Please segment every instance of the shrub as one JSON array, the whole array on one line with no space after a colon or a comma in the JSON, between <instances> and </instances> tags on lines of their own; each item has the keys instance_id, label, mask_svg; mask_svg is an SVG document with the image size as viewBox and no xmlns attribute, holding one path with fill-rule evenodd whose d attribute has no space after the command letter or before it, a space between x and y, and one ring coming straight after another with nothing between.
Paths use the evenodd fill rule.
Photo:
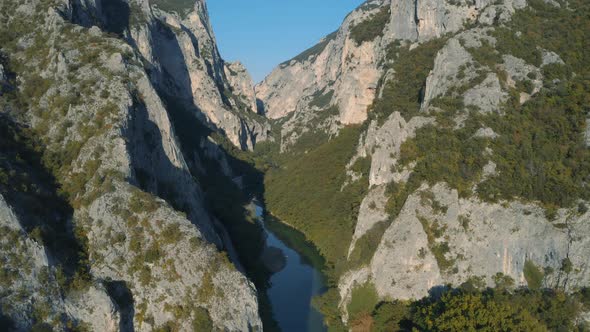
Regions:
<instances>
[{"instance_id":1,"label":"shrub","mask_svg":"<svg viewBox=\"0 0 590 332\"><path fill-rule=\"evenodd\" d=\"M398 111L407 120L418 114L423 97L423 92L427 76L434 66L434 60L437 53L444 45L446 41L444 37L420 44L417 48L410 50L408 46L401 47L395 43L389 46L387 60L393 61L393 65L386 65L384 72L387 73L389 68L394 70L395 76L390 80L385 83L383 81L385 77L381 78L381 84L384 84L383 88L381 97L377 98L369 110L369 117L373 119L379 119L382 123L393 111Z\"/></svg>"},{"instance_id":2,"label":"shrub","mask_svg":"<svg viewBox=\"0 0 590 332\"><path fill-rule=\"evenodd\" d=\"M213 330L213 323L209 314L208 310L200 307L199 307L195 309L194 316L192 323L193 330L196 331L209 331Z\"/></svg>"},{"instance_id":3,"label":"shrub","mask_svg":"<svg viewBox=\"0 0 590 332\"><path fill-rule=\"evenodd\" d=\"M209 271L205 271L202 276L200 286L197 293L197 297L200 303L208 303L212 299L216 292L212 277L212 273Z\"/></svg>"},{"instance_id":4,"label":"shrub","mask_svg":"<svg viewBox=\"0 0 590 332\"><path fill-rule=\"evenodd\" d=\"M369 157L359 157L352 166L351 170L358 174L365 175L363 176L368 176L370 171L371 165L371 158Z\"/></svg>"},{"instance_id":5,"label":"shrub","mask_svg":"<svg viewBox=\"0 0 590 332\"><path fill-rule=\"evenodd\" d=\"M350 255L348 264L350 269L358 267L364 264L368 264L372 258L386 230L390 223L387 220L376 224L360 238L356 241L354 249Z\"/></svg>"},{"instance_id":6,"label":"shrub","mask_svg":"<svg viewBox=\"0 0 590 332\"><path fill-rule=\"evenodd\" d=\"M384 6L380 11L354 26L350 30L350 37L359 45L366 41L372 41L383 34L383 31L390 18L390 11L389 6Z\"/></svg>"},{"instance_id":7,"label":"shrub","mask_svg":"<svg viewBox=\"0 0 590 332\"><path fill-rule=\"evenodd\" d=\"M177 243L182 239L184 235L180 230L177 224L169 224L162 230L161 235L161 239L164 244L172 244Z\"/></svg>"},{"instance_id":8,"label":"shrub","mask_svg":"<svg viewBox=\"0 0 590 332\"><path fill-rule=\"evenodd\" d=\"M449 272L449 269L454 266L455 260L453 259L448 259L447 255L450 251L448 243L439 241L437 240L441 238L446 230L446 226L440 226L437 220L432 222L423 217L418 216L419 221L420 221L425 232L427 236L428 246L435 258L438 266L442 273L446 273ZM454 270L451 272L455 272Z\"/></svg>"},{"instance_id":9,"label":"shrub","mask_svg":"<svg viewBox=\"0 0 590 332\"><path fill-rule=\"evenodd\" d=\"M525 262L523 272L525 278L527 282L528 287L534 290L539 289L542 285L544 277L543 271L535 265L533 261L527 259Z\"/></svg>"},{"instance_id":10,"label":"shrub","mask_svg":"<svg viewBox=\"0 0 590 332\"><path fill-rule=\"evenodd\" d=\"M329 91L324 93L324 90L318 90L313 96L312 94L312 99L309 104L309 106L314 107L323 108L328 107L330 103L334 94L334 90Z\"/></svg>"},{"instance_id":11,"label":"shrub","mask_svg":"<svg viewBox=\"0 0 590 332\"><path fill-rule=\"evenodd\" d=\"M376 308L373 314L373 320L374 322L373 331L378 332L386 332L410 330L408 327L408 323L411 318L410 304L398 301L393 302L387 302L379 304Z\"/></svg>"},{"instance_id":12,"label":"shrub","mask_svg":"<svg viewBox=\"0 0 590 332\"><path fill-rule=\"evenodd\" d=\"M354 326L354 321L359 320L366 316L370 316L373 310L379 301L378 295L374 285L371 282L360 285L356 285L352 290L350 302L347 307L349 318Z\"/></svg>"},{"instance_id":13,"label":"shrub","mask_svg":"<svg viewBox=\"0 0 590 332\"><path fill-rule=\"evenodd\" d=\"M133 192L129 202L129 207L133 213L149 213L153 212L159 208L160 204L156 200L154 196L148 193L142 191L136 188Z\"/></svg>"}]
</instances>

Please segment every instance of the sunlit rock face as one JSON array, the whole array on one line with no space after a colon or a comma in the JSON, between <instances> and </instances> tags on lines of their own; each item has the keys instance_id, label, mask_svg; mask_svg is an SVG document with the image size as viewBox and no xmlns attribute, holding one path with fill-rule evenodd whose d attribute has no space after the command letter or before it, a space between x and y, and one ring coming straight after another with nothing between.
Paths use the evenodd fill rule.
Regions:
<instances>
[{"instance_id":1,"label":"sunlit rock face","mask_svg":"<svg viewBox=\"0 0 590 332\"><path fill-rule=\"evenodd\" d=\"M508 20L510 16L506 14L524 6L524 1L506 1L502 4L492 5L485 1L476 1L414 0L376 0L365 3L347 16L338 30L321 40L317 45L294 58L280 65L259 84L255 88L257 97L261 102L264 114L270 119L286 119L287 125L283 126L283 149L296 142L296 138L286 139L292 135L294 128L312 127L313 117L293 113L318 113L330 107L337 108L326 122L336 122L338 126L364 123L367 118L368 108L376 97L380 79L383 77L383 67L389 46L396 40L412 43L420 43L458 31L467 23L476 22L484 14L504 20ZM382 33L372 39L359 42L355 41L355 27L380 16L384 11L387 16L381 23ZM334 125L323 125L333 131ZM461 63L461 59L452 59L456 63ZM485 11L495 10L493 15Z\"/></svg>"},{"instance_id":2,"label":"sunlit rock face","mask_svg":"<svg viewBox=\"0 0 590 332\"><path fill-rule=\"evenodd\" d=\"M158 9L155 1L14 1L2 2L1 18L21 23L21 29L15 30L15 47L3 45L0 72L0 86L16 82L22 88L43 84L25 104L14 104L0 91L3 110L0 119L2 127L28 128L40 147L34 148L24 140L5 141L14 137L3 132L0 167L15 176L0 181L0 249L1 271L0 290L13 295L0 298L2 323L23 331L50 326L59 331L79 327L94 331L150 331L160 328L191 330L262 331L256 289L239 268L233 247L224 228L207 207L206 194L195 176L204 171L204 163L218 163L223 173L231 177L232 171L221 148L206 133L189 142L179 140L179 109L187 110L185 121L196 130L218 131L239 148L249 149L266 137L266 120L253 113L253 88L245 73L231 85L225 75L225 64L218 54L204 2L198 1L192 6L174 13Z\"/></svg>"},{"instance_id":3,"label":"sunlit rock face","mask_svg":"<svg viewBox=\"0 0 590 332\"><path fill-rule=\"evenodd\" d=\"M471 53L484 45L494 48L497 42L492 33L498 26L511 20L515 11L527 7L526 0L493 1L393 0L367 2L347 16L339 29L302 54L280 65L262 82L255 87L257 98L262 101L265 116L281 122L281 150L285 151L296 145L302 132L320 129L332 137L345 125L364 124L356 154L346 168L351 181L360 178L350 168L360 158L370 158L367 193L361 203L348 256L352 255L359 241L378 225L389 224L374 254L364 267L345 272L339 283L343 318L347 317L346 308L353 286L372 281L382 299L416 299L427 295L431 288L446 284L459 285L473 276L483 276L487 285L494 286L493 276L500 273L510 277L519 285L526 285L523 272L525 261L557 271L544 279L547 284L573 290L590 282L588 268L581 257L590 253L585 241L587 213L579 214L575 208L560 210L556 220L549 220L537 203L523 203L518 200L496 204L484 202L474 197L462 198L445 183L424 185L408 196L396 217L388 216L389 185L402 186L410 178L415 164L401 165L400 150L404 143L412 139L421 128L438 125L436 116L441 98L451 96L460 100L465 108L482 115L502 114L506 103L517 89L519 103L523 104L537 95L547 81L543 76L543 66L564 63L557 54L541 49L542 64L533 65L511 54L499 54L501 61L497 66L488 68ZM370 106L382 91L383 84L390 80L404 80L386 65L396 61L387 54L392 45L413 48L433 40L443 41L420 93L420 113L406 118L394 109L386 119L373 120ZM382 32L358 43L356 28L383 15ZM438 240L450 249L442 256L428 249L438 244L428 240L427 229L433 223L445 229L444 237ZM567 277L558 271L565 258L577 261L578 272ZM500 136L490 128L483 126L474 132L476 137L494 140ZM483 167L481 181L497 174L496 164L490 161ZM469 116L459 113L453 120L454 129L463 128ZM444 211L435 209L425 195L445 206ZM585 141L590 145L590 130L586 130ZM517 82L528 82L526 92Z\"/></svg>"}]
</instances>

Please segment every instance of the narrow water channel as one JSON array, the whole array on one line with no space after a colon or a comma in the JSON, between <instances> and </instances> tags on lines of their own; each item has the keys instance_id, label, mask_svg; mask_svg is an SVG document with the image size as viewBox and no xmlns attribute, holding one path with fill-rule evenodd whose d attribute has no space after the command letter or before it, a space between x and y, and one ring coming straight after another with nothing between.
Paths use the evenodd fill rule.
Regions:
<instances>
[{"instance_id":1,"label":"narrow water channel","mask_svg":"<svg viewBox=\"0 0 590 332\"><path fill-rule=\"evenodd\" d=\"M317 262L324 261L319 254L310 244L305 248L301 248L306 244L299 240L298 245L290 245L286 243L295 243L301 234L285 225L281 226L275 224L275 227L271 227L272 220L265 218L264 209L259 205L255 204L256 214L267 235L267 247L279 249L284 258L280 271L273 274L270 279L271 285L267 292L272 308L274 318L283 332L321 332L327 330L323 323L323 317L311 304L312 297L321 294L325 291L325 283ZM279 236L277 227L281 227Z\"/></svg>"}]
</instances>

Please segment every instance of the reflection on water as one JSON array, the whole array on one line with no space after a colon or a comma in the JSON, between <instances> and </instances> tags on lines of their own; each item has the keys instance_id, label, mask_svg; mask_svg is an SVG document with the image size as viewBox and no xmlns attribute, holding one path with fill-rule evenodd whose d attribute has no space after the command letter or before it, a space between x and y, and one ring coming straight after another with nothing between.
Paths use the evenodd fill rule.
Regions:
<instances>
[{"instance_id":1,"label":"reflection on water","mask_svg":"<svg viewBox=\"0 0 590 332\"><path fill-rule=\"evenodd\" d=\"M267 291L275 319L284 332L326 331L322 315L310 304L313 296L321 294L325 289L323 277L319 270L313 267L309 257L305 257L296 251L276 236L263 219L264 211L261 206L255 204L257 216L263 224L267 237L267 246L280 249L285 257L284 268L270 277L271 286ZM289 236L287 227L281 227L281 237ZM307 248L307 251L312 251L316 248Z\"/></svg>"}]
</instances>

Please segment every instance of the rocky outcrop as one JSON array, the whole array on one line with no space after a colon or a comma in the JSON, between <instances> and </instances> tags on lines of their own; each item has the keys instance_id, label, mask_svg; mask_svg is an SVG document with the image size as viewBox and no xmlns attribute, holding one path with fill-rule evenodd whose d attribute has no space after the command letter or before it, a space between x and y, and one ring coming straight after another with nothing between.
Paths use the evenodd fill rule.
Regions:
<instances>
[{"instance_id":1,"label":"rocky outcrop","mask_svg":"<svg viewBox=\"0 0 590 332\"><path fill-rule=\"evenodd\" d=\"M486 5L476 2L475 4L465 1L416 0L392 0L390 5L391 9L392 17L385 31L388 39L392 40L396 39L415 40L423 41L440 37L446 33L456 31L463 27L466 20L470 20L476 17L478 10Z\"/></svg>"},{"instance_id":2,"label":"rocky outcrop","mask_svg":"<svg viewBox=\"0 0 590 332\"><path fill-rule=\"evenodd\" d=\"M121 331L121 314L118 306L113 300L102 285L90 285L86 291L76 294L75 293L68 297L65 303L65 308L68 315L78 321L85 322L92 330L110 332Z\"/></svg>"},{"instance_id":3,"label":"rocky outcrop","mask_svg":"<svg viewBox=\"0 0 590 332\"><path fill-rule=\"evenodd\" d=\"M507 97L507 93L503 91L499 80L496 74L490 72L481 83L465 92L464 97L463 95L465 105L476 107L483 113L498 112L502 103L506 101Z\"/></svg>"},{"instance_id":4,"label":"rocky outcrop","mask_svg":"<svg viewBox=\"0 0 590 332\"><path fill-rule=\"evenodd\" d=\"M495 204L484 203L476 199L460 199L455 190L449 189L444 183L431 187L424 185L407 199L402 210L385 232L371 261L367 267L345 273L340 280L339 287L342 300L340 307L346 320L346 304L350 301L351 291L355 284L359 285L369 281L373 282L381 298L414 299L422 298L443 285L459 286L473 277L481 277L487 286L493 287L497 277L510 277L517 286L528 286L525 265L531 265L544 272L543 286L575 290L590 283L590 268L585 257L590 254L585 234L590 231L587 221L590 216L588 212L581 214L573 210L560 210L559 217L551 221L546 218L542 209L532 204L511 203ZM563 267L566 261L574 265L571 270Z\"/></svg>"},{"instance_id":5,"label":"rocky outcrop","mask_svg":"<svg viewBox=\"0 0 590 332\"><path fill-rule=\"evenodd\" d=\"M20 331L30 329L33 324L32 315L36 305L42 305L51 309L47 314L48 318L57 316L65 308L59 296L58 287L54 278L51 278L48 259L45 253L43 246L26 235L12 209L6 202L4 197L0 196L0 226L2 230L2 236L0 240L0 253L2 257L2 276L0 283L3 293L8 295L2 297L0 301L3 308L3 315L10 317L13 326ZM20 290L24 293L22 299L17 295Z\"/></svg>"},{"instance_id":6,"label":"rocky outcrop","mask_svg":"<svg viewBox=\"0 0 590 332\"><path fill-rule=\"evenodd\" d=\"M590 283L590 271L583 257L589 254L586 242L588 211L576 207L559 210L555 219L548 219L539 204L518 199L496 203L485 202L476 197L461 197L445 183L423 184L402 201L401 210L392 216L387 209L389 198L388 186L403 187L413 173L414 163L399 165L400 149L404 142L413 138L417 130L428 125L445 127L448 123L440 122L438 113L452 111L456 129L462 128L471 114L503 113L507 101L515 96L523 104L537 94L548 83L543 76L542 67L552 64L563 65L563 61L557 54L538 48L542 55L542 64L535 65L513 55L493 50L497 42L492 32L498 22L507 22L515 11L527 5L523 0L498 2L476 1L473 6L457 2L453 4L422 2L416 13L419 22L412 23L412 19L402 13L413 13L415 2L391 1L391 14L397 19L389 22L381 40L405 39L421 42L444 35L440 29L446 27L453 31L452 24L438 24L458 13L467 21L477 22L477 26L465 29L448 38L433 60L434 65L426 80L422 96L420 113L403 118L395 109L383 123L373 119L363 131L356 154L346 167L352 181L360 177L351 170L358 158L369 158L371 165L368 175L369 188L361 204L348 256L356 264L353 253L361 238L373 231L387 227L371 259L344 273L339 280L340 306L344 320L347 320L347 308L354 286L373 282L381 299L418 299L445 285L459 286L473 277L481 277L487 286L494 286L496 278L507 277L515 281L515 286L527 286L530 278L524 270L533 267L544 272L543 286L574 291ZM480 183L499 174L498 166L491 159L483 165L480 175L473 185L474 191ZM492 141L501 136L482 123L482 127L474 129L473 137ZM500 60L495 64L486 63L483 46ZM438 9L446 6L470 8L463 13L459 8L441 16ZM395 73L378 68L382 73L382 82L397 79ZM484 155L491 156L496 152L486 147ZM590 143L590 133L586 133L586 142ZM449 100L457 102L449 107ZM576 267L567 268L570 262Z\"/></svg>"},{"instance_id":7,"label":"rocky outcrop","mask_svg":"<svg viewBox=\"0 0 590 332\"><path fill-rule=\"evenodd\" d=\"M5 85L8 79L4 69L3 65L0 64L0 84Z\"/></svg>"},{"instance_id":8,"label":"rocky outcrop","mask_svg":"<svg viewBox=\"0 0 590 332\"><path fill-rule=\"evenodd\" d=\"M585 259L589 253L584 234L589 231L587 223L588 214L577 215L564 210L555 221L547 221L542 210L535 206L511 203L506 207L499 204L489 204L470 199L460 199L455 191L441 184L431 187L423 187L407 200L401 213L386 231L370 265L376 287L381 296L404 299L419 298L427 295L431 288L448 283L457 286L472 276L483 276L487 285L494 286L493 276L499 273L511 277L519 287L527 285L524 267L527 260L546 272L545 283L551 287L576 288L590 282L590 270ZM567 258L575 266L572 272L563 272L562 265ZM442 245L449 250L436 251L431 249ZM431 235L435 228L441 230L439 237ZM425 199L423 193L433 194L430 199ZM438 210L432 207L433 203L442 207Z\"/></svg>"},{"instance_id":9,"label":"rocky outcrop","mask_svg":"<svg viewBox=\"0 0 590 332\"><path fill-rule=\"evenodd\" d=\"M542 57L542 66L545 66L551 64L565 64L559 55L554 52L543 50Z\"/></svg>"},{"instance_id":10,"label":"rocky outcrop","mask_svg":"<svg viewBox=\"0 0 590 332\"><path fill-rule=\"evenodd\" d=\"M434 66L427 79L425 87L425 91L422 106L422 110L426 111L431 102L436 98L444 95L454 86L464 85L477 75L475 71L465 71L464 77L457 77L462 65L467 66L474 60L469 52L462 46L457 38L452 38L447 43L438 53L435 59Z\"/></svg>"},{"instance_id":11,"label":"rocky outcrop","mask_svg":"<svg viewBox=\"0 0 590 332\"><path fill-rule=\"evenodd\" d=\"M2 263L0 286L5 295L0 301L3 308L3 315L9 317L12 325L18 331L29 330L35 325L45 323L60 322L60 329L65 328L66 321L60 320L60 316L66 317L67 321L77 325L84 325L93 330L110 331L119 331L120 314L119 309L109 296L100 282L88 286L87 290L74 290L66 291L61 283L64 276L61 267L55 265L55 258L47 254L48 250L39 236L39 232L33 237L25 231L22 225L25 221L16 216L11 206L5 200L0 194L0 226L3 236L0 240L0 255Z\"/></svg>"},{"instance_id":12,"label":"rocky outcrop","mask_svg":"<svg viewBox=\"0 0 590 332\"><path fill-rule=\"evenodd\" d=\"M315 117L291 115L295 113L316 113L331 106L337 108L338 113L326 119L322 118L323 124L336 121L341 125L359 124L367 120L368 108L376 97L376 91L384 70L389 48L394 42L402 40L411 43L421 43L463 29L466 23L479 22L485 26L500 21L507 21L515 10L526 5L524 0L512 0L500 2L483 1L411 0L372 0L362 5L346 17L339 29L322 40L315 46L277 68L262 82L255 87L257 98L261 100L266 115L272 119L289 118L289 125L299 131L319 125ZM457 38L437 60L438 68L433 74L442 76L429 78L424 99L430 100L443 93L447 86L445 72L457 72L457 68L471 59L469 53L460 46ZM358 44L353 35L356 27L363 22L372 20L385 10L389 15L382 28L382 33ZM283 130L283 137L291 137L284 145L292 144L298 140L292 135L294 130ZM458 81L465 82L472 78L473 71L465 71L468 75ZM478 32L478 38L488 38L485 34Z\"/></svg>"},{"instance_id":13,"label":"rocky outcrop","mask_svg":"<svg viewBox=\"0 0 590 332\"><path fill-rule=\"evenodd\" d=\"M263 102L265 114L270 118L280 118L296 111L307 112L314 104L321 108L338 107L339 111L336 117L342 124L362 123L367 118L367 108L373 101L380 74L378 64L384 55L385 49L380 37L373 40L358 44L350 37L350 31L354 25L372 18L388 1L371 1L348 15L339 30L320 41L316 46L277 68L261 83L255 87L257 96Z\"/></svg>"},{"instance_id":14,"label":"rocky outcrop","mask_svg":"<svg viewBox=\"0 0 590 332\"><path fill-rule=\"evenodd\" d=\"M208 16L205 2L200 0L182 10L170 10L168 6L153 6L146 0L122 2L117 5L101 0L96 0L93 4L73 2L71 9L71 19L87 26L97 25L108 31L117 32L125 37L132 46L141 54L142 60L149 72L151 80L157 90L172 99L166 103L192 108L195 114L212 129L220 131L235 145L243 149L252 149L256 142L266 140L270 129L266 120L261 117L248 116L243 113L256 109L253 93L248 86L252 84L243 68L239 69L236 64L226 64L220 56ZM241 73L238 79L226 75L227 68L236 68L236 72ZM128 18L114 24L113 16L128 14ZM115 10L124 14L111 12Z\"/></svg>"},{"instance_id":15,"label":"rocky outcrop","mask_svg":"<svg viewBox=\"0 0 590 332\"><path fill-rule=\"evenodd\" d=\"M380 185L372 188L364 198L360 206L357 220L351 244L349 248L348 256L350 257L355 247L356 241L363 236L380 222L385 222L389 219L389 215L386 213L385 208L387 200L386 193L386 186Z\"/></svg>"},{"instance_id":16,"label":"rocky outcrop","mask_svg":"<svg viewBox=\"0 0 590 332\"><path fill-rule=\"evenodd\" d=\"M10 276L20 276L17 280L0 288L17 296L20 288L26 289L25 300L2 296L2 315L10 318L20 330L28 330L33 324L48 323L58 330L64 328L53 320L64 314L74 325L100 331L149 331L159 328L184 330L217 329L231 331L262 331L255 287L227 256L234 251L224 229L206 207L205 194L196 179L205 164L225 160L219 166L232 173L218 146L203 133L196 142L179 142L180 124L201 131L197 116L214 114L238 127L215 128L227 132L237 146L251 147L254 142L249 132L238 131L249 126L228 103L216 103L214 94L221 95L225 88L217 88L215 84L225 84L222 61L215 58L216 51L209 51L210 58L196 54L205 52L193 46L195 42L206 48L207 40L213 43L202 1L187 13L182 24L171 19L179 15L164 13L141 2L127 3L134 12L129 30L114 31L108 7L113 2L61 2L54 6L33 0L26 11L7 10L15 22L40 22L22 29L15 38L36 41L22 47L5 49L12 62L18 64L19 93L41 83L26 105L12 105L7 101L9 116L20 119L30 126L35 139L43 142L44 163L61 189L67 216L47 202L47 220L66 219L68 227L57 236L70 235L67 251L73 254L64 259L59 251L49 249L20 230L9 209L24 211L22 193L7 192L16 206L0 206L0 223L11 229L11 237L2 238L2 258L10 262ZM219 67L189 68L185 81L177 70L185 65L179 55L191 53L195 62ZM58 265L69 263L65 278L59 279ZM182 94L187 83L200 82L189 94ZM98 23L100 27L84 28L84 22ZM171 92L178 92L178 100L168 99ZM127 38L117 38L106 32L119 33ZM178 116L190 114L180 122ZM183 45L178 53L173 46Z\"/></svg>"},{"instance_id":17,"label":"rocky outcrop","mask_svg":"<svg viewBox=\"0 0 590 332\"><path fill-rule=\"evenodd\" d=\"M414 137L416 130L423 126L433 122L433 118L421 117L415 117L408 121L404 120L399 112L394 112L380 127L377 121L372 121L363 140L359 143L359 148L357 152L358 156L352 159L353 163L359 157L371 157L371 166L369 176L369 186L376 186L390 183L392 181L399 181L407 177L408 172L402 169L398 170L393 168L392 165L397 165L401 146L407 140Z\"/></svg>"},{"instance_id":18,"label":"rocky outcrop","mask_svg":"<svg viewBox=\"0 0 590 332\"><path fill-rule=\"evenodd\" d=\"M225 74L234 94L240 99L241 104L245 107L247 111L258 112L257 102L254 90L254 85L250 75L242 63L238 62L226 63L224 68Z\"/></svg>"}]
</instances>

